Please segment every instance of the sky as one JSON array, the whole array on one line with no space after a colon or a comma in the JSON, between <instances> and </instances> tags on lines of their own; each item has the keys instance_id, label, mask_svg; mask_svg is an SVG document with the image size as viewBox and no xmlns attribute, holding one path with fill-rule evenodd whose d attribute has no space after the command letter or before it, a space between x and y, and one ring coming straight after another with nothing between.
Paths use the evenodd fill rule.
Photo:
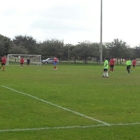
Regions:
<instances>
[{"instance_id":1,"label":"sky","mask_svg":"<svg viewBox=\"0 0 140 140\"><path fill-rule=\"evenodd\" d=\"M100 20L101 0L4 0L0 0L1 5L0 12L0 34L9 38L14 39L17 35L29 36L33 37L37 42L42 42L46 40L57 39L62 41L66 44L72 44L74 45L80 42L89 41L93 43L96 42L100 42ZM102 0L103 4L103 8L102 33L102 43L111 42L115 39L119 39L127 43L131 47L140 46L140 17L139 19L140 10L139 6L140 4L140 0Z\"/></svg>"}]
</instances>

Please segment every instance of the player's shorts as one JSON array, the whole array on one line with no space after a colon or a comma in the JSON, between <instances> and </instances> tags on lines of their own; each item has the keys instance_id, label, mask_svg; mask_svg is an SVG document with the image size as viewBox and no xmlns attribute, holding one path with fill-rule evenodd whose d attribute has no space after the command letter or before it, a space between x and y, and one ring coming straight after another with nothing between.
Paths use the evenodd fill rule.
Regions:
<instances>
[{"instance_id":1,"label":"player's shorts","mask_svg":"<svg viewBox=\"0 0 140 140\"><path fill-rule=\"evenodd\" d=\"M103 71L106 72L109 70L105 68L104 67Z\"/></svg>"},{"instance_id":2,"label":"player's shorts","mask_svg":"<svg viewBox=\"0 0 140 140\"><path fill-rule=\"evenodd\" d=\"M22 63L21 63L19 64L24 64Z\"/></svg>"},{"instance_id":3,"label":"player's shorts","mask_svg":"<svg viewBox=\"0 0 140 140\"><path fill-rule=\"evenodd\" d=\"M114 68L114 65L110 65L111 68Z\"/></svg>"},{"instance_id":4,"label":"player's shorts","mask_svg":"<svg viewBox=\"0 0 140 140\"><path fill-rule=\"evenodd\" d=\"M126 69L130 69L131 67L129 64L126 68Z\"/></svg>"},{"instance_id":5,"label":"player's shorts","mask_svg":"<svg viewBox=\"0 0 140 140\"><path fill-rule=\"evenodd\" d=\"M56 62L53 63L55 67L57 64L57 62Z\"/></svg>"},{"instance_id":6,"label":"player's shorts","mask_svg":"<svg viewBox=\"0 0 140 140\"><path fill-rule=\"evenodd\" d=\"M133 68L135 68L135 65L133 65Z\"/></svg>"},{"instance_id":7,"label":"player's shorts","mask_svg":"<svg viewBox=\"0 0 140 140\"><path fill-rule=\"evenodd\" d=\"M6 65L4 64L6 63L1 63L2 66Z\"/></svg>"}]
</instances>

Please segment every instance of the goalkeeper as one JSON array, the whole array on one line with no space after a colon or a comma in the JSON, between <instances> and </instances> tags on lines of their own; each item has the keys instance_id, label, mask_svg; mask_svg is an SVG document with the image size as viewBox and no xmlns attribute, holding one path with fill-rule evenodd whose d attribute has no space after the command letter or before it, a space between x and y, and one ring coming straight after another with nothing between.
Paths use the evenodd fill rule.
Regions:
<instances>
[{"instance_id":1,"label":"goalkeeper","mask_svg":"<svg viewBox=\"0 0 140 140\"><path fill-rule=\"evenodd\" d=\"M103 77L109 78L107 77L109 77L108 72L108 62L107 58L105 58L104 65L103 73Z\"/></svg>"},{"instance_id":2,"label":"goalkeeper","mask_svg":"<svg viewBox=\"0 0 140 140\"><path fill-rule=\"evenodd\" d=\"M126 62L126 69L128 73L129 75L130 73L131 65L132 63L130 59L127 59Z\"/></svg>"}]
</instances>

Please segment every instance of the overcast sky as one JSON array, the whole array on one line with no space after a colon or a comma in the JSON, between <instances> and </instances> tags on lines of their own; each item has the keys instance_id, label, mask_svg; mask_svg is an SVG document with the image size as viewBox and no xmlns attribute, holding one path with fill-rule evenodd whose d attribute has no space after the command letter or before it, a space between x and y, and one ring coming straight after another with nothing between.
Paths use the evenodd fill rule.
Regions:
<instances>
[{"instance_id":1,"label":"overcast sky","mask_svg":"<svg viewBox=\"0 0 140 140\"><path fill-rule=\"evenodd\" d=\"M56 39L63 40L65 44L69 43L72 44L76 44L79 42L87 41L94 42L100 42L100 0L4 0L0 0L1 5L0 12L0 34L1 34L12 39L18 35L24 35L31 36L39 42L41 42L50 39ZM132 47L140 44L140 0L103 0L103 42L111 42L117 38L122 40Z\"/></svg>"}]
</instances>

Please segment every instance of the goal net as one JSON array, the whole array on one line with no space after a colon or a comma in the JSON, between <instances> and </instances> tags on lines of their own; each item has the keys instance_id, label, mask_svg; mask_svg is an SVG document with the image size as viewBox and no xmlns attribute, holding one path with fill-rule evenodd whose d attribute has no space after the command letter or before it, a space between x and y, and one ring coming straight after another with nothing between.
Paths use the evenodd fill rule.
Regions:
<instances>
[{"instance_id":1,"label":"goal net","mask_svg":"<svg viewBox=\"0 0 140 140\"><path fill-rule=\"evenodd\" d=\"M20 58L23 57L24 59L24 64L27 64L27 59L30 59L30 64L33 65L41 65L41 55L37 55L27 54L8 54L7 56L7 60L6 65L17 64L21 63L20 62Z\"/></svg>"}]
</instances>

